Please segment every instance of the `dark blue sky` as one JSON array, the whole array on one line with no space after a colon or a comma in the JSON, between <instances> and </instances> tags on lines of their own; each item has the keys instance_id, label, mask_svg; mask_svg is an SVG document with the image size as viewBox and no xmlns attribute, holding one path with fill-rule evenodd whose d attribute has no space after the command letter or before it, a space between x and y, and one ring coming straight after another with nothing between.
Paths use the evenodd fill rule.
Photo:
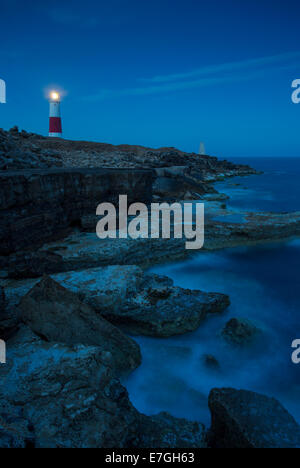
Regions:
<instances>
[{"instance_id":1,"label":"dark blue sky","mask_svg":"<svg viewBox=\"0 0 300 468\"><path fill-rule=\"evenodd\" d=\"M71 139L89 139L117 144L128 143L149 146L175 146L188 151L197 151L201 140L205 142L208 153L227 158L239 156L300 156L300 106L291 102L291 82L300 76L300 1L267 0L160 0L60 1L0 0L0 77L7 82L7 104L0 106L0 127L8 128L16 124L27 130L47 134L48 126L48 105L44 91L56 86L66 92L62 103L64 136Z\"/></svg>"}]
</instances>

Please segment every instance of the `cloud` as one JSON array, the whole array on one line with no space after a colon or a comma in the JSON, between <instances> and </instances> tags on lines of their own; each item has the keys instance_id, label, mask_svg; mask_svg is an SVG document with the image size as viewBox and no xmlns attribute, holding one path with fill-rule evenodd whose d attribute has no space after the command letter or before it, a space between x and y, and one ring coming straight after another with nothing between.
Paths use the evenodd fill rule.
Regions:
<instances>
[{"instance_id":1,"label":"cloud","mask_svg":"<svg viewBox=\"0 0 300 468\"><path fill-rule=\"evenodd\" d=\"M292 69L299 67L298 61L300 57L300 52L293 52L274 56L264 57L246 61L227 63L198 69L191 72L154 77L147 80L147 86L121 89L103 89L98 93L82 98L82 100L92 102L101 101L106 99L117 98L128 96L143 96L159 94L164 94L172 92L205 87L210 86L215 86L230 83L248 81L263 76L267 73ZM199 78L203 75L212 75L214 76Z\"/></svg>"},{"instance_id":2,"label":"cloud","mask_svg":"<svg viewBox=\"0 0 300 468\"><path fill-rule=\"evenodd\" d=\"M230 72L246 70L256 68L266 67L291 61L292 60L299 60L300 56L300 51L295 51L277 55L258 58L244 61L232 62L211 66L207 66L189 72L157 76L150 78L142 79L142 81L150 83L164 83L193 78L205 75L226 72Z\"/></svg>"},{"instance_id":3,"label":"cloud","mask_svg":"<svg viewBox=\"0 0 300 468\"><path fill-rule=\"evenodd\" d=\"M224 83L233 81L232 77L222 78L210 78L204 79L181 83L173 83L165 85L157 86L140 87L136 88L115 89L102 89L99 93L85 97L83 100L88 101L101 101L105 99L122 97L127 96L142 96L165 93L168 92L202 87L205 86L216 85Z\"/></svg>"}]
</instances>

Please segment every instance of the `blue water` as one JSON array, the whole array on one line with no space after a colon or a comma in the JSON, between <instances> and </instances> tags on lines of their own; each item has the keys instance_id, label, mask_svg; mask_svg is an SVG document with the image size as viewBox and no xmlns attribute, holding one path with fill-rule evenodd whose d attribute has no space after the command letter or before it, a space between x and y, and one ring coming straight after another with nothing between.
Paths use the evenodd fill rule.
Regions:
<instances>
[{"instance_id":1,"label":"blue water","mask_svg":"<svg viewBox=\"0 0 300 468\"><path fill-rule=\"evenodd\" d=\"M278 398L300 423L300 366L291 363L291 344L294 339L300 339L300 280L299 276L300 258L300 239L251 247L231 249L209 253L201 252L189 260L156 267L150 271L171 277L178 286L194 289L222 292L230 295L232 304L225 314L210 318L195 332L182 336L166 339L138 338L143 354L143 364L130 378L126 384L133 402L138 409L147 414L154 414L160 411L168 411L175 416L201 421L209 426L210 419L207 403L208 392L214 387L230 387L248 389ZM300 160L291 159L249 160L250 165L265 171L264 175L234 179L217 185L232 197L229 203L230 207L265 211L300 211L300 190L298 182L300 171ZM238 349L225 343L220 335L220 330L231 317L247 317L261 329L262 333L255 343L245 348ZM203 354L213 354L220 362L220 371L206 369L203 360ZM242 186L233 186L236 182Z\"/></svg>"},{"instance_id":2,"label":"blue water","mask_svg":"<svg viewBox=\"0 0 300 468\"><path fill-rule=\"evenodd\" d=\"M217 216L213 217L214 222L215 221L224 223L225 222L234 224L236 223L238 224L247 222L247 219L242 215L238 213L233 213L235 214L231 214L224 216Z\"/></svg>"},{"instance_id":3,"label":"blue water","mask_svg":"<svg viewBox=\"0 0 300 468\"><path fill-rule=\"evenodd\" d=\"M225 193L230 196L228 207L244 209L253 211L288 212L300 210L300 158L259 158L247 159L242 158L238 159L233 159L233 162L249 164L256 169L263 171L263 174L258 176L241 177L227 180L216 184L217 190ZM240 184L234 187L233 184Z\"/></svg>"}]
</instances>

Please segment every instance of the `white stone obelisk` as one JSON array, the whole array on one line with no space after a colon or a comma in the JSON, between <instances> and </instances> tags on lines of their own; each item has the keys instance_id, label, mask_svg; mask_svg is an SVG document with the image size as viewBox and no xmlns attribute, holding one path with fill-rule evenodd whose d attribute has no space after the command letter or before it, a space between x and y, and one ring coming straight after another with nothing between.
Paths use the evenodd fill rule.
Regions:
<instances>
[{"instance_id":1,"label":"white stone obelisk","mask_svg":"<svg viewBox=\"0 0 300 468\"><path fill-rule=\"evenodd\" d=\"M200 145L199 151L199 155L206 155L206 153L205 146L203 142L201 142Z\"/></svg>"}]
</instances>

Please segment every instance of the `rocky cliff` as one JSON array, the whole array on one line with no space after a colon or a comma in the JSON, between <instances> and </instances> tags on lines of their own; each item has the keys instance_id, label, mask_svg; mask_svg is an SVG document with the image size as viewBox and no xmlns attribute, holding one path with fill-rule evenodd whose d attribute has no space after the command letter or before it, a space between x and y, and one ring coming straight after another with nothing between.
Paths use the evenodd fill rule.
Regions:
<instances>
[{"instance_id":1,"label":"rocky cliff","mask_svg":"<svg viewBox=\"0 0 300 468\"><path fill-rule=\"evenodd\" d=\"M172 147L156 149L133 145L114 145L102 143L48 138L24 131L19 132L18 128L14 127L8 132L0 129L0 170L9 170L30 168L65 167L106 168L148 168L189 167L201 172L204 178L213 178L223 174L241 175L257 172L247 165L237 165L227 161L223 161L210 156L184 152Z\"/></svg>"},{"instance_id":2,"label":"rocky cliff","mask_svg":"<svg viewBox=\"0 0 300 468\"><path fill-rule=\"evenodd\" d=\"M118 203L119 194L128 195L129 204L135 201L147 203L151 202L152 192L152 172L145 170L99 169L58 169L12 171L0 171L0 255L4 256L25 249L35 249L48 241L64 237L72 227L80 227L82 218L91 215L95 215L98 204L104 202Z\"/></svg>"},{"instance_id":3,"label":"rocky cliff","mask_svg":"<svg viewBox=\"0 0 300 468\"><path fill-rule=\"evenodd\" d=\"M215 157L184 152L172 147L156 149L131 145L123 145L115 146L111 144L48 138L23 131L19 132L18 128L14 127L8 132L0 129L0 171L5 171L44 168L62 167L71 168L116 168L129 170L136 169L152 169L154 176L153 195L158 200L189 200L198 199L207 194L211 194L217 199L219 195L210 183L231 176L254 174L258 172L246 165L237 165L227 161L220 160Z\"/></svg>"}]
</instances>

